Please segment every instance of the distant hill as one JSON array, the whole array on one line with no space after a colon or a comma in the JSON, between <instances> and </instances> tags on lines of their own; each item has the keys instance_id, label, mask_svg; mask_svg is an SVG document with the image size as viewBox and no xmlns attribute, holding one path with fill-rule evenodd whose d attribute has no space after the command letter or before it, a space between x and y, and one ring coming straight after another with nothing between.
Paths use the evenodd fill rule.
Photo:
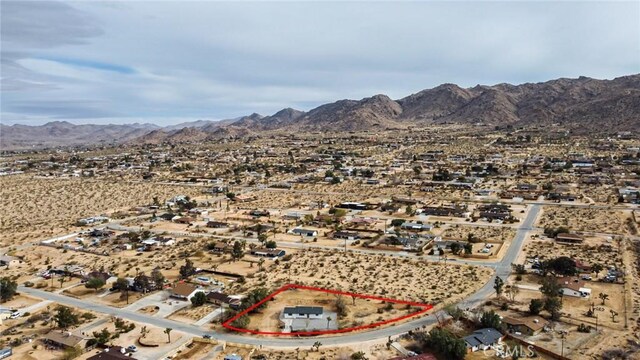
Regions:
<instances>
[{"instance_id":1,"label":"distant hill","mask_svg":"<svg viewBox=\"0 0 640 360\"><path fill-rule=\"evenodd\" d=\"M86 125L77 125L64 121L53 121L40 126L16 125L0 125L0 149L13 149L36 148L81 145L89 143L94 144L107 144L135 139L161 127L151 124L103 125L84 124Z\"/></svg>"},{"instance_id":2,"label":"distant hill","mask_svg":"<svg viewBox=\"0 0 640 360\"><path fill-rule=\"evenodd\" d=\"M0 148L5 149L118 142L139 143L196 142L245 136L272 130L341 132L346 131L385 130L444 123L528 126L558 124L574 131L584 133L595 132L640 131L640 75L636 74L609 80L600 80L584 77L573 79L563 78L540 83L527 83L519 85L501 84L490 86L477 85L471 88L462 88L454 84L445 84L394 100L385 95L377 95L359 100L341 100L319 106L307 112L287 108L269 116L263 116L255 113L244 117L219 121L201 120L161 128L150 124L114 125L74 125L67 122L53 122L40 126L2 125L0 129Z\"/></svg>"}]
</instances>

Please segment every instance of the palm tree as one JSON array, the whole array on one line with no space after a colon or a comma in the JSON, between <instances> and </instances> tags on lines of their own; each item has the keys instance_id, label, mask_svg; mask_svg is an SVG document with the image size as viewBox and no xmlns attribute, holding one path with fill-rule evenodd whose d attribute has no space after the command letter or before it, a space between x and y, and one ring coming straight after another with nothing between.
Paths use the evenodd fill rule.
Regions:
<instances>
[{"instance_id":1,"label":"palm tree","mask_svg":"<svg viewBox=\"0 0 640 360\"><path fill-rule=\"evenodd\" d=\"M330 322L332 321L332 319L329 315L327 318L327 328L328 330L330 326Z\"/></svg>"},{"instance_id":2,"label":"palm tree","mask_svg":"<svg viewBox=\"0 0 640 360\"><path fill-rule=\"evenodd\" d=\"M173 329L171 328L166 328L164 331L165 335L166 333L168 337L168 343L172 342L171 341L170 338L170 334Z\"/></svg>"}]
</instances>

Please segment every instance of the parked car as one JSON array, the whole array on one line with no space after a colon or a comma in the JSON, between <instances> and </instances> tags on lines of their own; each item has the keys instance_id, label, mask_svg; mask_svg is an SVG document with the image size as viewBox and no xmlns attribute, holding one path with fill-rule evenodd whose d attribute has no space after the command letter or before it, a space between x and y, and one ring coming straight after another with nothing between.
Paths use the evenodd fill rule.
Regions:
<instances>
[{"instance_id":1,"label":"parked car","mask_svg":"<svg viewBox=\"0 0 640 360\"><path fill-rule=\"evenodd\" d=\"M137 352L138 348L134 345L131 345L127 347L127 350L131 352Z\"/></svg>"}]
</instances>

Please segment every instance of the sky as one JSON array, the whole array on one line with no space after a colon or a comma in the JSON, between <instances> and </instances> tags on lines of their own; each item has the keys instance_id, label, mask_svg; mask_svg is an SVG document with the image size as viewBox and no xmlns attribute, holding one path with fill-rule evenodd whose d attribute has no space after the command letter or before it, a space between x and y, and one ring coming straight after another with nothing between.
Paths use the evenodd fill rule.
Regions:
<instances>
[{"instance_id":1,"label":"sky","mask_svg":"<svg viewBox=\"0 0 640 360\"><path fill-rule=\"evenodd\" d=\"M74 123L151 123L166 125L201 119L214 120L233 118L254 113L269 115L288 107L306 111L321 104L346 98L359 99L381 93L397 99L446 82L468 87L483 84L540 82L562 77L587 76L604 80L640 72L640 2L548 2L544 1L482 2L291 2L135 1L4 1L0 2L1 30L1 76L0 123L38 125L51 121L68 121Z\"/></svg>"}]
</instances>

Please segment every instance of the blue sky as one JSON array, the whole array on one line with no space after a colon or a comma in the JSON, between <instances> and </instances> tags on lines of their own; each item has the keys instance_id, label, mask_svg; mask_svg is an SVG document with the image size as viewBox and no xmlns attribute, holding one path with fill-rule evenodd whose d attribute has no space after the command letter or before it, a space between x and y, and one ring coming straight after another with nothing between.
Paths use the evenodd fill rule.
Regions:
<instances>
[{"instance_id":1,"label":"blue sky","mask_svg":"<svg viewBox=\"0 0 640 360\"><path fill-rule=\"evenodd\" d=\"M267 115L289 106L306 111L320 104L346 98L358 99L382 92L396 99L447 82L471 87L480 84L539 82L561 77L587 76L606 79L640 72L640 2L324 2L96 1L57 2L1 1L2 95L0 105L2 124L40 124L61 119L76 123L118 123L149 122L165 125L191 120L232 118L256 112Z\"/></svg>"}]
</instances>

